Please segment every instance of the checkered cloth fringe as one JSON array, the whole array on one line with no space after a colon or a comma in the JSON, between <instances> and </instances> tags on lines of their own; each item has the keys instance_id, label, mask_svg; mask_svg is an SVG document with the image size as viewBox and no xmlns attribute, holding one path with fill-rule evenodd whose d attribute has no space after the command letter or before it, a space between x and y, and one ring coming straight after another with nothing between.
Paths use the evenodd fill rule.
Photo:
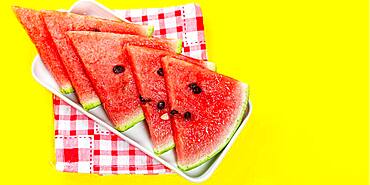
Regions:
<instances>
[{"instance_id":1,"label":"checkered cloth fringe","mask_svg":"<svg viewBox=\"0 0 370 185\"><path fill-rule=\"evenodd\" d=\"M58 171L71 172L104 174L154 174L171 173L169 169L112 133L55 96L53 96L55 127L56 168ZM118 15L132 22L152 25L155 27L154 36L165 38L177 38L183 40L183 54L192 57L205 60L207 59L202 12L199 6L195 4L186 4L188 5L164 8L157 8L126 10L114 10Z\"/></svg>"}]
</instances>

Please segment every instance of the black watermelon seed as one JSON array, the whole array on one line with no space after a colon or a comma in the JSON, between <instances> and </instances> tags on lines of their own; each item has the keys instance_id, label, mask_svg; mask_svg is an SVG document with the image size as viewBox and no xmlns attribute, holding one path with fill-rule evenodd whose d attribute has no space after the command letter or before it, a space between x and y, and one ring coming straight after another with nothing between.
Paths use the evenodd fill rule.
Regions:
<instances>
[{"instance_id":1,"label":"black watermelon seed","mask_svg":"<svg viewBox=\"0 0 370 185\"><path fill-rule=\"evenodd\" d=\"M140 94L139 98L140 102L144 104L153 100L150 99L147 99L143 98Z\"/></svg>"},{"instance_id":2,"label":"black watermelon seed","mask_svg":"<svg viewBox=\"0 0 370 185\"><path fill-rule=\"evenodd\" d=\"M92 30L95 32L100 32L100 30L96 28Z\"/></svg>"},{"instance_id":3,"label":"black watermelon seed","mask_svg":"<svg viewBox=\"0 0 370 185\"><path fill-rule=\"evenodd\" d=\"M165 105L165 102L163 101L159 101L157 105L157 108L160 110L164 109Z\"/></svg>"},{"instance_id":4,"label":"black watermelon seed","mask_svg":"<svg viewBox=\"0 0 370 185\"><path fill-rule=\"evenodd\" d=\"M163 69L164 68L160 68L157 70L157 74L160 76L164 76Z\"/></svg>"},{"instance_id":5,"label":"black watermelon seed","mask_svg":"<svg viewBox=\"0 0 370 185\"><path fill-rule=\"evenodd\" d=\"M199 94L203 91L202 90L199 86L197 86L193 88L192 91L194 94Z\"/></svg>"},{"instance_id":6,"label":"black watermelon seed","mask_svg":"<svg viewBox=\"0 0 370 185\"><path fill-rule=\"evenodd\" d=\"M190 120L191 118L191 113L189 112L185 112L184 116L185 120Z\"/></svg>"},{"instance_id":7,"label":"black watermelon seed","mask_svg":"<svg viewBox=\"0 0 370 185\"><path fill-rule=\"evenodd\" d=\"M173 115L180 113L176 110L171 110L170 113L172 115Z\"/></svg>"},{"instance_id":8,"label":"black watermelon seed","mask_svg":"<svg viewBox=\"0 0 370 185\"><path fill-rule=\"evenodd\" d=\"M193 89L198 86L197 85L196 83L192 83L187 86L190 87L192 89Z\"/></svg>"},{"instance_id":9,"label":"black watermelon seed","mask_svg":"<svg viewBox=\"0 0 370 185\"><path fill-rule=\"evenodd\" d=\"M113 71L116 75L117 74L121 73L125 71L125 68L124 67L120 65L117 65L113 67Z\"/></svg>"},{"instance_id":10,"label":"black watermelon seed","mask_svg":"<svg viewBox=\"0 0 370 185\"><path fill-rule=\"evenodd\" d=\"M145 100L140 94L139 98L141 102L144 102Z\"/></svg>"}]
</instances>

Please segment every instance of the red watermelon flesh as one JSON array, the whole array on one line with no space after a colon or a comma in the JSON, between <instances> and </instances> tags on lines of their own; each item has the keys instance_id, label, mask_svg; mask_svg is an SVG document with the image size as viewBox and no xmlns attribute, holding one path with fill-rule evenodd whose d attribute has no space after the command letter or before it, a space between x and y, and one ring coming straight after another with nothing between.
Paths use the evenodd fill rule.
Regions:
<instances>
[{"instance_id":1,"label":"red watermelon flesh","mask_svg":"<svg viewBox=\"0 0 370 185\"><path fill-rule=\"evenodd\" d=\"M210 63L181 55L171 52L135 46L127 46L126 48L137 89L144 100L151 100L141 102L141 106L143 110L150 134L153 145L154 152L157 154L161 154L173 148L174 147L174 143L172 135L171 122L169 118L169 110L165 85L163 74L161 71L161 65L160 61L163 56L169 55L197 65L207 67Z\"/></svg>"},{"instance_id":2,"label":"red watermelon flesh","mask_svg":"<svg viewBox=\"0 0 370 185\"><path fill-rule=\"evenodd\" d=\"M18 19L23 26L26 31L37 49L41 59L45 66L52 75L57 83L60 87L60 91L65 94L73 92L73 89L67 73L59 55L55 45L49 33L43 20L40 12L35 10L14 6L13 9Z\"/></svg>"},{"instance_id":3,"label":"red watermelon flesh","mask_svg":"<svg viewBox=\"0 0 370 185\"><path fill-rule=\"evenodd\" d=\"M68 31L89 31L89 30L106 32L123 33L141 35L147 35L147 31L152 29L148 29L148 26L139 25L125 22L102 19L89 16L79 15L71 13L61 12L48 10L44 10L42 13L43 18L61 57L64 65L81 104L85 110L89 110L101 104L98 97L94 91L92 85L83 69L83 66L78 56L75 52L72 44L65 33Z\"/></svg>"},{"instance_id":4,"label":"red watermelon flesh","mask_svg":"<svg viewBox=\"0 0 370 185\"><path fill-rule=\"evenodd\" d=\"M214 156L224 148L229 141L240 124L247 106L248 96L248 89L247 85L231 78L189 63L169 57L165 57L161 59L168 93L169 104L172 112L175 110L179 113L172 116L174 122L173 129L173 133L176 146L177 162L179 168L186 171L194 168L204 163Z\"/></svg>"},{"instance_id":5,"label":"red watermelon flesh","mask_svg":"<svg viewBox=\"0 0 370 185\"><path fill-rule=\"evenodd\" d=\"M169 45L172 40L153 38L131 35L109 33L97 32L73 31L67 33L70 39L73 43L80 57L88 75L110 119L118 130L124 131L133 126L138 122L144 119L143 113L139 103L139 97L128 61L126 55L124 48L125 44L131 44L144 45L155 48L160 48L165 45ZM124 68L122 72L116 74L114 71L115 66L121 66ZM165 47L168 51L172 48Z\"/></svg>"}]
</instances>

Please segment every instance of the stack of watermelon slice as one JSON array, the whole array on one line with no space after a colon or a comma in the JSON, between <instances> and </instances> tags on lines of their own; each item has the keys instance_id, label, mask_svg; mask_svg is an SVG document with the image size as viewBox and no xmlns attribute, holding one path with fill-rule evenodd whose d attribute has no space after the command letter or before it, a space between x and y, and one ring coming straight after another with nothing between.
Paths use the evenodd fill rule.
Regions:
<instances>
[{"instance_id":1,"label":"stack of watermelon slice","mask_svg":"<svg viewBox=\"0 0 370 185\"><path fill-rule=\"evenodd\" d=\"M18 19L24 27L37 49L43 62L60 87L60 91L65 94L75 92L83 108L87 110L93 109L101 104L112 122L119 131L125 131L144 119L146 120L153 145L154 152L159 155L176 147L177 162L179 168L186 171L194 168L202 164L211 158L224 148L240 124L247 107L248 97L248 87L243 83L231 78L215 72L215 67L213 63L192 58L179 54L182 44L181 40L155 38L151 37L153 27L118 21L102 19L83 15L47 10L39 11L17 7L13 7Z\"/></svg>"}]
</instances>

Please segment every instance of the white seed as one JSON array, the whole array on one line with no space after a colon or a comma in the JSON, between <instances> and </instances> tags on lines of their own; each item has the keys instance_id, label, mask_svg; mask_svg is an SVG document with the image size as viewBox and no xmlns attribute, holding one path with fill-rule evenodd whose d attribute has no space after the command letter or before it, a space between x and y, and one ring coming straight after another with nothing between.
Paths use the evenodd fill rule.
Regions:
<instances>
[{"instance_id":1,"label":"white seed","mask_svg":"<svg viewBox=\"0 0 370 185\"><path fill-rule=\"evenodd\" d=\"M160 118L163 120L169 120L169 116L168 113L164 113L166 114L163 114Z\"/></svg>"}]
</instances>

